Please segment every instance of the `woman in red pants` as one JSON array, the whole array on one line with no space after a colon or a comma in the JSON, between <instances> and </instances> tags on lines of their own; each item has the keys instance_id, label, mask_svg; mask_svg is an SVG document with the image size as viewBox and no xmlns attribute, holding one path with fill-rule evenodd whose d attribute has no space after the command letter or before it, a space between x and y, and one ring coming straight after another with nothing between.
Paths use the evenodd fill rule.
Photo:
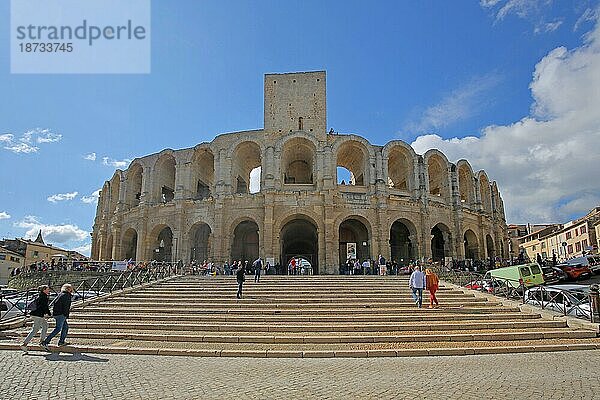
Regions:
<instances>
[{"instance_id":1,"label":"woman in red pants","mask_svg":"<svg viewBox=\"0 0 600 400\"><path fill-rule=\"evenodd\" d=\"M426 288L430 293L430 303L429 308L433 308L435 303L435 307L439 307L439 303L437 299L435 294L438 289L439 285L439 279L437 275L430 269L426 269Z\"/></svg>"}]
</instances>

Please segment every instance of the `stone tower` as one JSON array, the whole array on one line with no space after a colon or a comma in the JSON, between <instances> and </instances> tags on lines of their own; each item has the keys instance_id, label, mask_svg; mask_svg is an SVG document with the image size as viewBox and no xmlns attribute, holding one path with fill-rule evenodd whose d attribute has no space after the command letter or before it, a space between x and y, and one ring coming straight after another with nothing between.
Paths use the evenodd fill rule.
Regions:
<instances>
[{"instance_id":1,"label":"stone tower","mask_svg":"<svg viewBox=\"0 0 600 400\"><path fill-rule=\"evenodd\" d=\"M303 131L316 136L318 140L322 141L326 140L327 119L326 114L326 71L274 74L266 74L264 78L264 130L270 133L280 133L284 135L290 132Z\"/></svg>"}]
</instances>

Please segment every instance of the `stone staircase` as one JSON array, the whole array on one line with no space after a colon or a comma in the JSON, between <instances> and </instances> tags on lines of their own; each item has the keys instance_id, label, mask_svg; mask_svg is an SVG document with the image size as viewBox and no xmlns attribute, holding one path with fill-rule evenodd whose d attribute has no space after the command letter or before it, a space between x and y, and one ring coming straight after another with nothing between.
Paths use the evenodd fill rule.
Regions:
<instances>
[{"instance_id":1,"label":"stone staircase","mask_svg":"<svg viewBox=\"0 0 600 400\"><path fill-rule=\"evenodd\" d=\"M361 357L484 354L493 353L597 349L600 343L594 331L568 328L564 319L551 320L542 318L540 314L521 312L518 307L509 307L465 291L442 286L437 294L441 307L433 309L417 308L412 300L406 277L350 276L263 276L260 283L254 283L250 275L244 287L244 298L239 300L235 297L237 286L234 277L208 277L186 276L172 279L138 290L114 296L73 310L69 322L69 339L74 345L61 350L103 353L159 354L172 355L278 357ZM14 347L27 331L25 327L6 333Z\"/></svg>"}]
</instances>

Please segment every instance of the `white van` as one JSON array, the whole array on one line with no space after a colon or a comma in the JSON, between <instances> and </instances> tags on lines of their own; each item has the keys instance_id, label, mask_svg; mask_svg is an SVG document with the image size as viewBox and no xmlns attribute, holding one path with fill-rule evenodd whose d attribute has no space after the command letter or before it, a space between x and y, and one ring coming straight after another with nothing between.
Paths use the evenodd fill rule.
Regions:
<instances>
[{"instance_id":1,"label":"white van","mask_svg":"<svg viewBox=\"0 0 600 400\"><path fill-rule=\"evenodd\" d=\"M577 265L588 266L593 273L597 273L598 270L600 270L600 255L585 255L587 256L582 256L576 257L568 260L563 264L573 265Z\"/></svg>"}]
</instances>

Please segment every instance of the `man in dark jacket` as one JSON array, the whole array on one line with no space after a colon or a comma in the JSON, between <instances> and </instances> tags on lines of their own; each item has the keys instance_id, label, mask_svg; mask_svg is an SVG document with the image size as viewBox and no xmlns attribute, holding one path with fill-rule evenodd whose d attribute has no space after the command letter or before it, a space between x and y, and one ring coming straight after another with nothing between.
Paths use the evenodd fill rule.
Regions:
<instances>
[{"instance_id":1,"label":"man in dark jacket","mask_svg":"<svg viewBox=\"0 0 600 400\"><path fill-rule=\"evenodd\" d=\"M241 261L240 260L239 266L236 272L236 277L238 285L237 298L240 299L242 298L242 287L245 280L245 271L246 273L245 265L241 263Z\"/></svg>"},{"instance_id":2,"label":"man in dark jacket","mask_svg":"<svg viewBox=\"0 0 600 400\"><path fill-rule=\"evenodd\" d=\"M70 312L72 293L74 292L73 287L69 284L64 284L61 289L61 293L57 297L53 306L53 315L57 324L54 329L41 344L49 352L48 345L51 340L60 332L61 334L58 342L58 346L64 346L69 344L65 341L68 331L68 325L67 320Z\"/></svg>"}]
</instances>

